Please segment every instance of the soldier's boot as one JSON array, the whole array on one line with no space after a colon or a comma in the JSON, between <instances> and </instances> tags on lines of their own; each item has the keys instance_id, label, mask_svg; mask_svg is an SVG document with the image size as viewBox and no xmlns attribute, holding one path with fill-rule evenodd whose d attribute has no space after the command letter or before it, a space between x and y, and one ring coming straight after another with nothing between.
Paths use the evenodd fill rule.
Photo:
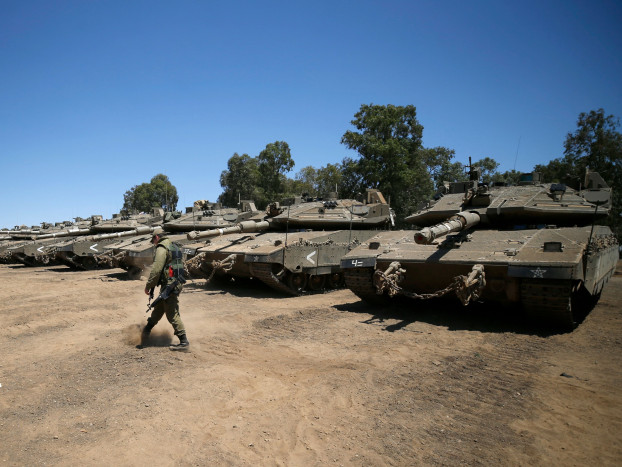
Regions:
<instances>
[{"instance_id":1,"label":"soldier's boot","mask_svg":"<svg viewBox=\"0 0 622 467\"><path fill-rule=\"evenodd\" d=\"M141 333L141 338L140 342L139 347L142 348L146 346L148 342L151 330L153 329L153 325L152 323L148 321L147 325L144 327Z\"/></svg>"},{"instance_id":2,"label":"soldier's boot","mask_svg":"<svg viewBox=\"0 0 622 467\"><path fill-rule=\"evenodd\" d=\"M180 334L179 337L180 342L176 345L172 345L168 348L173 351L189 351L189 342L185 334Z\"/></svg>"}]
</instances>

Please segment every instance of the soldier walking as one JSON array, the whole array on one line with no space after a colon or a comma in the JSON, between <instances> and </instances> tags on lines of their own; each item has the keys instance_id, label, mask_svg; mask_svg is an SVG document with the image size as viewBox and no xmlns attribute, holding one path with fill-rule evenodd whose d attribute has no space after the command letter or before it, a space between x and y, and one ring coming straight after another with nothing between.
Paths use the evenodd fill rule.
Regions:
<instances>
[{"instance_id":1,"label":"soldier walking","mask_svg":"<svg viewBox=\"0 0 622 467\"><path fill-rule=\"evenodd\" d=\"M152 269L145 288L145 293L149 295L158 284L161 295L168 288L170 292L168 296L156 304L141 335L141 347L147 343L151 331L164 314L173 327L174 333L179 339L179 344L169 346L170 350L177 351L189 351L189 346L184 325L180 317L178 296L182 289L184 284L182 253L178 245L170 240L165 233L153 235L152 242L155 246L154 260Z\"/></svg>"}]
</instances>

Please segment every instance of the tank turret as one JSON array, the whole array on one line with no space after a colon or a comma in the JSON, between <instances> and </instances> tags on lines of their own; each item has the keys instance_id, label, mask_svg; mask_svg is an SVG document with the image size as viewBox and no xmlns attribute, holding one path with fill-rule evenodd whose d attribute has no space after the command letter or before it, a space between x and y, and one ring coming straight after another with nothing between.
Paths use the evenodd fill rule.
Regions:
<instances>
[{"instance_id":1,"label":"tank turret","mask_svg":"<svg viewBox=\"0 0 622 467\"><path fill-rule=\"evenodd\" d=\"M256 209L254 202L249 200L241 200L237 208L228 208L224 207L219 203L211 203L206 200L197 200L192 207L187 207L185 215L180 213L173 218L165 219L164 230L168 232L185 232L211 229L229 226L251 219L261 219L263 213Z\"/></svg>"},{"instance_id":2,"label":"tank turret","mask_svg":"<svg viewBox=\"0 0 622 467\"><path fill-rule=\"evenodd\" d=\"M142 225L149 226L162 224L164 216L162 208L154 208L151 213L144 213L128 215L114 214L112 219L106 220L99 219L90 226L93 232L101 233L110 232L131 231Z\"/></svg>"}]
</instances>

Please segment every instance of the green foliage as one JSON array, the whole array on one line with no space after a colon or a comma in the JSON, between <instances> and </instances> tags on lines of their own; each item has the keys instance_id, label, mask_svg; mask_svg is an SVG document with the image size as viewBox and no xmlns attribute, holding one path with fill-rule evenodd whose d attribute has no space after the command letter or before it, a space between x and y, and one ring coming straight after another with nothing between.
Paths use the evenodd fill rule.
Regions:
<instances>
[{"instance_id":1,"label":"green foliage","mask_svg":"<svg viewBox=\"0 0 622 467\"><path fill-rule=\"evenodd\" d=\"M585 176L586 169L599 172L608 185L613 187L613 201L607 223L613 228L619 239L622 239L622 197L618 185L622 179L622 135L617 129L620 124L619 119L612 115L606 116L603 108L580 114L577 123L577 130L573 133L568 133L564 145L564 157L552 160L547 165L536 165L535 170L543 174L545 180L550 181L562 182L575 188L580 188Z\"/></svg>"},{"instance_id":2,"label":"green foliage","mask_svg":"<svg viewBox=\"0 0 622 467\"><path fill-rule=\"evenodd\" d=\"M544 165L539 164L534 167L534 171L539 172L545 182L563 182L570 186L579 189L580 179L581 178L570 175L570 172L575 170L571 168L572 164L563 158L558 158L550 161L548 164Z\"/></svg>"},{"instance_id":3,"label":"green foliage","mask_svg":"<svg viewBox=\"0 0 622 467\"><path fill-rule=\"evenodd\" d=\"M507 171L501 174L499 174L499 179L495 178L495 181L500 181L504 182L509 185L518 185L519 183L521 173L517 171L514 169L510 170L512 171Z\"/></svg>"},{"instance_id":4,"label":"green foliage","mask_svg":"<svg viewBox=\"0 0 622 467\"><path fill-rule=\"evenodd\" d=\"M224 206L236 206L239 199L248 199L253 200L259 209L263 209L271 202L280 200L292 190L299 195L297 183L287 178L285 173L290 171L294 164L287 142L276 141L268 144L264 150L256 157L251 157L246 154L240 156L236 153L228 160L227 169L221 173L220 182L223 192L218 199Z\"/></svg>"},{"instance_id":5,"label":"green foliage","mask_svg":"<svg viewBox=\"0 0 622 467\"><path fill-rule=\"evenodd\" d=\"M277 196L284 192L285 184L285 174L292 169L294 165L289 146L286 142L280 141L267 144L265 149L261 152L257 158L259 174L259 186L263 191L268 200L275 200Z\"/></svg>"},{"instance_id":6,"label":"green foliage","mask_svg":"<svg viewBox=\"0 0 622 467\"><path fill-rule=\"evenodd\" d=\"M296 173L295 178L295 183L290 184L288 192L296 189L300 191L300 193L305 193L312 194L316 193L317 181L317 176L318 170L311 166L306 166Z\"/></svg>"},{"instance_id":7,"label":"green foliage","mask_svg":"<svg viewBox=\"0 0 622 467\"><path fill-rule=\"evenodd\" d=\"M324 167L322 167L317 171L316 186L316 192L318 195L323 197L332 192L337 192L339 195L339 188L341 183L342 175L340 166L336 164L328 164Z\"/></svg>"},{"instance_id":8,"label":"green foliage","mask_svg":"<svg viewBox=\"0 0 622 467\"><path fill-rule=\"evenodd\" d=\"M452 182L464 180L465 176L465 167L459 162L452 163L451 160L455 155L455 151L444 147L431 148L423 149L422 153L430 174L434 183L435 189L439 189L445 181Z\"/></svg>"},{"instance_id":9,"label":"green foliage","mask_svg":"<svg viewBox=\"0 0 622 467\"><path fill-rule=\"evenodd\" d=\"M501 177L499 175L497 170L500 165L495 160L489 157L485 157L471 164L474 167L480 167L482 176L481 181L488 184L493 181L500 181Z\"/></svg>"},{"instance_id":10,"label":"green foliage","mask_svg":"<svg viewBox=\"0 0 622 467\"><path fill-rule=\"evenodd\" d=\"M172 211L176 209L178 200L177 189L171 183L166 175L158 174L153 177L149 183L144 183L133 187L124 194L124 203L121 211L125 213L140 212L149 212L155 207L163 208L167 211Z\"/></svg>"},{"instance_id":11,"label":"green foliage","mask_svg":"<svg viewBox=\"0 0 622 467\"><path fill-rule=\"evenodd\" d=\"M227 169L221 173L220 179L220 183L224 190L217 200L225 206L233 207L237 205L240 199L245 200L253 200L258 203L263 197L258 188L259 173L257 160L245 154L239 155L236 153L228 160Z\"/></svg>"},{"instance_id":12,"label":"green foliage","mask_svg":"<svg viewBox=\"0 0 622 467\"><path fill-rule=\"evenodd\" d=\"M354 199L363 199L366 192L366 188L365 183L361 174L358 170L358 161L348 157L345 157L339 166L341 174L341 180L339 192L339 196L343 198Z\"/></svg>"},{"instance_id":13,"label":"green foliage","mask_svg":"<svg viewBox=\"0 0 622 467\"><path fill-rule=\"evenodd\" d=\"M398 220L404 218L433 193L433 183L427 166L432 154L423 150L422 141L423 126L417 120L415 106L374 105L362 105L351 122L358 131L347 131L343 136L341 142L349 148L357 151L361 157L356 161L347 161L347 169L351 171L348 185L358 184L355 190L364 192L365 188L378 188L391 203L396 212ZM444 155L440 150L439 154Z\"/></svg>"},{"instance_id":14,"label":"green foliage","mask_svg":"<svg viewBox=\"0 0 622 467\"><path fill-rule=\"evenodd\" d=\"M340 166L336 164L327 164L326 166L316 169L311 166L304 167L296 174L295 178L298 183L293 185L298 191L292 192L298 194L303 193L307 193L312 196L323 197L332 192L339 192L342 175L342 171Z\"/></svg>"},{"instance_id":15,"label":"green foliage","mask_svg":"<svg viewBox=\"0 0 622 467\"><path fill-rule=\"evenodd\" d=\"M564 158L571 162L573 166L573 175L582 176L587 166L593 171L598 171L609 182L619 181L622 168L622 134L616 130L619 125L619 120L612 115L606 116L602 108L596 111L590 111L589 114L581 113L577 123L577 129L574 134L568 133L564 146Z\"/></svg>"}]
</instances>

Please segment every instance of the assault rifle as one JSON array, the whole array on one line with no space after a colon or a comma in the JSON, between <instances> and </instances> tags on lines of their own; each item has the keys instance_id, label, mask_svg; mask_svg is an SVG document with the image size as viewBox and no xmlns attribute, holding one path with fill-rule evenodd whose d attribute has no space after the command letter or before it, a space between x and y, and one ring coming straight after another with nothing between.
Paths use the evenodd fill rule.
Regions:
<instances>
[{"instance_id":1,"label":"assault rifle","mask_svg":"<svg viewBox=\"0 0 622 467\"><path fill-rule=\"evenodd\" d=\"M151 302L153 298L154 294L154 287L150 290L148 307L145 313L147 313L159 303L160 301L165 300L169 297L174 290L177 284L181 282L177 279L176 279L167 286L163 289L156 299Z\"/></svg>"}]
</instances>

